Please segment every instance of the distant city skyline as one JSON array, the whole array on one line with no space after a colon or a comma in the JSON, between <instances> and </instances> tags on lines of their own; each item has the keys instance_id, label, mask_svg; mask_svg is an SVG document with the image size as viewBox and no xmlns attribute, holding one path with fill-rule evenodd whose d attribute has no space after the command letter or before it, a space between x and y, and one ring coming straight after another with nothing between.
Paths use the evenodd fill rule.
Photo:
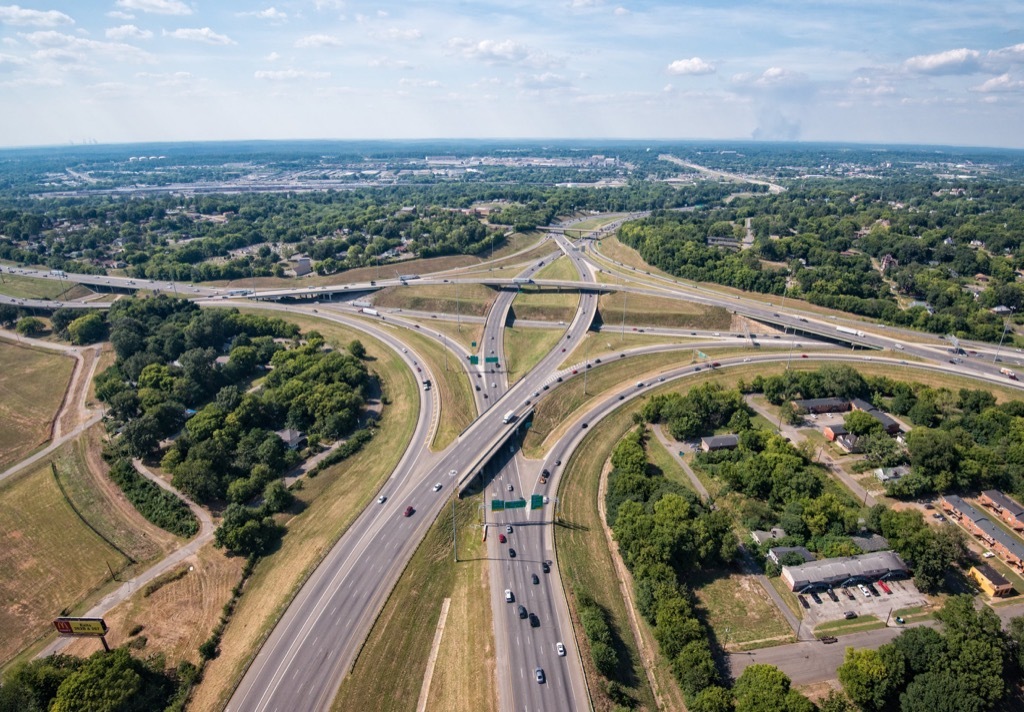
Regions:
<instances>
[{"instance_id":1,"label":"distant city skyline","mask_svg":"<svg viewBox=\"0 0 1024 712\"><path fill-rule=\"evenodd\" d=\"M371 3L341 0L275 0L267 2L195 0L54 0L0 6L0 146L257 139L575 138L773 140L1024 147L1024 2L949 3L943 0L809 2L798 0L726 2L719 0L491 0Z\"/></svg>"}]
</instances>

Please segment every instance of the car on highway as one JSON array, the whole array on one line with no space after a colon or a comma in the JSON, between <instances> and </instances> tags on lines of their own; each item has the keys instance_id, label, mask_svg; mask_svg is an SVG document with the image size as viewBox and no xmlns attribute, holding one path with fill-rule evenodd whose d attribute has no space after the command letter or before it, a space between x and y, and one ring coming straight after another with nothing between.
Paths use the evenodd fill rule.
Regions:
<instances>
[{"instance_id":1,"label":"car on highway","mask_svg":"<svg viewBox=\"0 0 1024 712\"><path fill-rule=\"evenodd\" d=\"M549 385L547 384L546 383L543 387L543 390L547 390L549 389Z\"/></svg>"},{"instance_id":2,"label":"car on highway","mask_svg":"<svg viewBox=\"0 0 1024 712\"><path fill-rule=\"evenodd\" d=\"M545 680L545 676L544 672L542 668L539 667L535 669L535 677L538 684L544 684Z\"/></svg>"},{"instance_id":3,"label":"car on highway","mask_svg":"<svg viewBox=\"0 0 1024 712\"><path fill-rule=\"evenodd\" d=\"M533 395L534 397L538 397L540 396L540 392L539 391L535 391Z\"/></svg>"},{"instance_id":4,"label":"car on highway","mask_svg":"<svg viewBox=\"0 0 1024 712\"><path fill-rule=\"evenodd\" d=\"M588 427L588 423L584 422L581 424L581 428L585 429Z\"/></svg>"},{"instance_id":5,"label":"car on highway","mask_svg":"<svg viewBox=\"0 0 1024 712\"><path fill-rule=\"evenodd\" d=\"M556 379L557 382L563 382L563 378L560 376L559 375Z\"/></svg>"},{"instance_id":6,"label":"car on highway","mask_svg":"<svg viewBox=\"0 0 1024 712\"><path fill-rule=\"evenodd\" d=\"M505 535L503 534L499 534L498 541L499 539L499 543L506 543L507 539Z\"/></svg>"},{"instance_id":7,"label":"car on highway","mask_svg":"<svg viewBox=\"0 0 1024 712\"><path fill-rule=\"evenodd\" d=\"M505 589L504 593L506 602L513 602L514 600L514 596L513 592L509 589Z\"/></svg>"},{"instance_id":8,"label":"car on highway","mask_svg":"<svg viewBox=\"0 0 1024 712\"><path fill-rule=\"evenodd\" d=\"M523 619L527 618L527 611L524 606L520 604L517 608L517 613L519 618Z\"/></svg>"},{"instance_id":9,"label":"car on highway","mask_svg":"<svg viewBox=\"0 0 1024 712\"><path fill-rule=\"evenodd\" d=\"M409 517L413 514L414 510L413 506L409 505L404 511L403 517Z\"/></svg>"},{"instance_id":10,"label":"car on highway","mask_svg":"<svg viewBox=\"0 0 1024 712\"><path fill-rule=\"evenodd\" d=\"M536 585L539 584L539 579L538 575L534 573L535 574L531 574L532 583Z\"/></svg>"},{"instance_id":11,"label":"car on highway","mask_svg":"<svg viewBox=\"0 0 1024 712\"><path fill-rule=\"evenodd\" d=\"M508 550L508 554L510 558L515 558L516 556L516 552L514 548L509 548Z\"/></svg>"},{"instance_id":12,"label":"car on highway","mask_svg":"<svg viewBox=\"0 0 1024 712\"><path fill-rule=\"evenodd\" d=\"M573 376L574 375L578 374L578 369L573 369L572 372Z\"/></svg>"},{"instance_id":13,"label":"car on highway","mask_svg":"<svg viewBox=\"0 0 1024 712\"><path fill-rule=\"evenodd\" d=\"M539 617L534 613L530 613L529 616L530 627L540 627L540 622Z\"/></svg>"},{"instance_id":14,"label":"car on highway","mask_svg":"<svg viewBox=\"0 0 1024 712\"><path fill-rule=\"evenodd\" d=\"M513 527L510 525L506 525L506 526L505 530L507 534L511 534L513 531Z\"/></svg>"},{"instance_id":15,"label":"car on highway","mask_svg":"<svg viewBox=\"0 0 1024 712\"><path fill-rule=\"evenodd\" d=\"M514 487L512 484L508 484L507 486L507 490L510 492L514 491Z\"/></svg>"},{"instance_id":16,"label":"car on highway","mask_svg":"<svg viewBox=\"0 0 1024 712\"><path fill-rule=\"evenodd\" d=\"M804 359L808 358L808 355L806 354L801 354L801 358L805 358Z\"/></svg>"},{"instance_id":17,"label":"car on highway","mask_svg":"<svg viewBox=\"0 0 1024 712\"><path fill-rule=\"evenodd\" d=\"M442 485L439 481L432 488L434 492L438 492L442 489Z\"/></svg>"},{"instance_id":18,"label":"car on highway","mask_svg":"<svg viewBox=\"0 0 1024 712\"><path fill-rule=\"evenodd\" d=\"M386 503L385 502L387 498L385 495L382 495L378 497L377 502L380 504Z\"/></svg>"}]
</instances>

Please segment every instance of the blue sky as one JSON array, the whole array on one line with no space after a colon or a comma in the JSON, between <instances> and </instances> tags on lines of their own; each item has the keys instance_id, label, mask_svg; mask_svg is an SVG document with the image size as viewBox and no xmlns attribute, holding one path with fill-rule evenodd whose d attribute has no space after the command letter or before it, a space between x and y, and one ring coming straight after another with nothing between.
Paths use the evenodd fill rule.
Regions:
<instances>
[{"instance_id":1,"label":"blue sky","mask_svg":"<svg viewBox=\"0 0 1024 712\"><path fill-rule=\"evenodd\" d=\"M820 0L411 0L368 3L355 0L76 0L0 5L0 145L239 139L492 137L499 138L701 138L916 143L1024 147L1024 2L976 0Z\"/></svg>"}]
</instances>

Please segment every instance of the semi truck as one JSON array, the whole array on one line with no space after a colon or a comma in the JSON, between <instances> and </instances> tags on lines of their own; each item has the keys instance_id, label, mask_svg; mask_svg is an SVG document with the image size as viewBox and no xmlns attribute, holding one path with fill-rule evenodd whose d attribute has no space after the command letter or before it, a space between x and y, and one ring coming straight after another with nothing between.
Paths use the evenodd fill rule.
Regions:
<instances>
[{"instance_id":1,"label":"semi truck","mask_svg":"<svg viewBox=\"0 0 1024 712\"><path fill-rule=\"evenodd\" d=\"M1017 377L1014 371L1006 367L1004 367L999 370L1004 375L1006 375L1009 379L1013 380L1017 380Z\"/></svg>"},{"instance_id":2,"label":"semi truck","mask_svg":"<svg viewBox=\"0 0 1024 712\"><path fill-rule=\"evenodd\" d=\"M515 418L515 412L512 410L506 412L503 418L503 423L506 424L511 423Z\"/></svg>"},{"instance_id":3,"label":"semi truck","mask_svg":"<svg viewBox=\"0 0 1024 712\"><path fill-rule=\"evenodd\" d=\"M862 331L842 326L837 326L836 328L838 332L854 335L860 337L864 337L865 333Z\"/></svg>"},{"instance_id":4,"label":"semi truck","mask_svg":"<svg viewBox=\"0 0 1024 712\"><path fill-rule=\"evenodd\" d=\"M534 280L531 278L519 277L515 277L517 278L513 278L513 284L534 284Z\"/></svg>"},{"instance_id":5,"label":"semi truck","mask_svg":"<svg viewBox=\"0 0 1024 712\"><path fill-rule=\"evenodd\" d=\"M370 308L362 308L360 311L365 314L372 316L379 316L379 312L377 310Z\"/></svg>"}]
</instances>

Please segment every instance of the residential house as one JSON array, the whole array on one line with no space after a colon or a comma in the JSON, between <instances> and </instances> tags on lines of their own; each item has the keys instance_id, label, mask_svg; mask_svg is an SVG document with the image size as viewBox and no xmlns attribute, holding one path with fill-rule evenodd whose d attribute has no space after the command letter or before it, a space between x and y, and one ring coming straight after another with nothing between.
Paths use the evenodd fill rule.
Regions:
<instances>
[{"instance_id":1,"label":"residential house","mask_svg":"<svg viewBox=\"0 0 1024 712\"><path fill-rule=\"evenodd\" d=\"M781 565L781 559L788 554L796 554L803 558L804 562L811 562L817 559L809 550L801 546L797 547L773 547L769 549L767 556L768 559L777 565Z\"/></svg>"},{"instance_id":2,"label":"residential house","mask_svg":"<svg viewBox=\"0 0 1024 712\"><path fill-rule=\"evenodd\" d=\"M706 452L729 449L735 449L738 445L738 436L734 434L728 434L724 435L705 437L701 439L701 449Z\"/></svg>"},{"instance_id":3,"label":"residential house","mask_svg":"<svg viewBox=\"0 0 1024 712\"><path fill-rule=\"evenodd\" d=\"M1024 507L998 490L987 490L981 493L979 500L982 504L994 510L1002 520L1016 530L1024 532Z\"/></svg>"},{"instance_id":4,"label":"residential house","mask_svg":"<svg viewBox=\"0 0 1024 712\"><path fill-rule=\"evenodd\" d=\"M971 567L968 572L971 577L985 593L992 597L1002 597L1011 594L1013 590L1012 584L992 567L987 564L982 563Z\"/></svg>"},{"instance_id":5,"label":"residential house","mask_svg":"<svg viewBox=\"0 0 1024 712\"><path fill-rule=\"evenodd\" d=\"M756 544L761 545L770 541L785 538L787 535L786 531L780 527L772 527L769 531L757 530L752 530L751 535L752 539Z\"/></svg>"}]
</instances>

